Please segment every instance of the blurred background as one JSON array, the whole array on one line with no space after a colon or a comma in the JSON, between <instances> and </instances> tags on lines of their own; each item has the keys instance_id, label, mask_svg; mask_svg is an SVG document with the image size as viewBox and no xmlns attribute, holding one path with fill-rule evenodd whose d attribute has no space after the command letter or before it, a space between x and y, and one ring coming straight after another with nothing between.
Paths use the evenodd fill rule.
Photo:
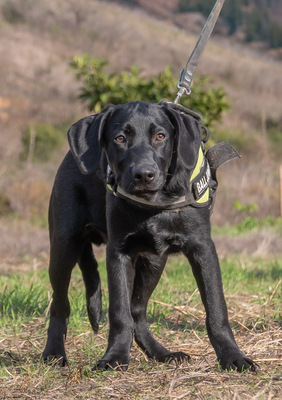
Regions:
<instances>
[{"instance_id":1,"label":"blurred background","mask_svg":"<svg viewBox=\"0 0 282 400\"><path fill-rule=\"evenodd\" d=\"M49 252L47 214L49 198L57 168L68 149L66 134L68 127L77 120L94 111L90 109L91 101L95 100L95 88L87 96L87 75L91 69L90 59L106 60L99 79L114 80L123 72L123 83L132 73L132 66L138 66L137 79L154 81L154 76L164 80L163 70L169 65L169 72L165 77L175 90L172 97L162 99L173 101L177 91L176 86L180 71L185 65L215 1L171 0L124 0L117 1L79 0L48 0L0 0L0 257L0 271L19 269L41 258L45 263ZM202 97L206 105L205 114L214 98L222 101L211 122L211 143L227 141L239 151L243 158L222 166L218 174L219 188L212 220L214 225L213 233L220 255L245 253L265 256L282 253L281 188L279 169L282 164L282 78L282 3L278 0L227 0L213 34L200 62L191 99L197 95L199 86L204 85ZM97 97L102 105L112 98L102 93Z\"/></svg>"}]
</instances>

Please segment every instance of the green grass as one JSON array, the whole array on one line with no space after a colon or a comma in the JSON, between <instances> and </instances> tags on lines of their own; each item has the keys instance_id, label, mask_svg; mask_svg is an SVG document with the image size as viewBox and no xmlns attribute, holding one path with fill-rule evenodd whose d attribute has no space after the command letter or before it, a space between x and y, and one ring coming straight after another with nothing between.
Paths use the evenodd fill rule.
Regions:
<instances>
[{"instance_id":1,"label":"green grass","mask_svg":"<svg viewBox=\"0 0 282 400\"><path fill-rule=\"evenodd\" d=\"M21 324L28 320L44 315L48 306L48 301L47 292L42 291L42 282L46 288L46 285L48 277L47 271L37 271L26 274L22 274L3 276L0 277L0 286L3 288L0 297L0 306L1 328L6 332L10 330L17 331L21 330Z\"/></svg>"},{"instance_id":2,"label":"green grass","mask_svg":"<svg viewBox=\"0 0 282 400\"><path fill-rule=\"evenodd\" d=\"M47 269L12 275L0 276L0 285L3 289L0 295L0 307L1 329L5 332L20 332L22 324L39 317L44 318L47 312L51 297L51 289L48 274ZM174 307L191 307L203 311L200 296L189 264L183 256L171 258L163 274L159 284L152 295L148 308L148 318L153 322L172 317L175 311ZM224 289L227 297L238 294L245 296L254 296L260 292L257 302L264 301L270 297L277 283L282 277L282 260L270 260L235 257L221 260L221 267ZM80 271L77 267L73 273L69 293L71 308L70 329L83 332L89 328L85 302L84 285ZM105 261L100 262L100 272L102 281L103 301L103 314L102 323L106 322L107 316L108 298ZM278 307L282 297L276 296Z\"/></svg>"},{"instance_id":3,"label":"green grass","mask_svg":"<svg viewBox=\"0 0 282 400\"><path fill-rule=\"evenodd\" d=\"M233 398L236 392L243 397L248 393L254 395L261 391L265 394L278 393L279 381L279 374L282 370L278 360L279 329L281 298L282 261L274 258L267 260L250 257L235 257L221 260L221 265L224 288L229 311L229 317L239 345L251 356L257 360L274 360L270 363L261 361L262 371L257 375L224 374L218 370L214 352L208 340L205 327L205 314L191 269L185 258L179 256L170 259L159 284L152 296L148 308L148 318L153 334L167 347L188 352L192 357L192 363L177 368L147 360L137 347L133 345L129 370L126 374L113 372L105 373L92 373L91 367L103 354L107 345L108 326L107 313L108 302L105 261L101 260L100 267L103 295L103 315L98 336L92 333L86 312L84 286L79 269L74 270L69 291L71 306L71 314L66 347L69 360L69 368L56 368L41 363L40 356L45 344L48 321L47 315L51 296L51 291L47 270L36 270L12 275L0 276L0 284L3 289L0 295L0 383L4 389L3 399L18 395L22 398L43 399L58 399L65 397L72 399L111 398L111 394L116 394L125 399L169 399L169 393L174 393L174 398L188 394L186 398L208 398L224 399Z\"/></svg>"},{"instance_id":4,"label":"green grass","mask_svg":"<svg viewBox=\"0 0 282 400\"><path fill-rule=\"evenodd\" d=\"M212 226L212 233L215 234L233 236L245 236L250 234L250 232L257 232L264 229L270 232L274 232L278 234L278 235L282 237L282 218L278 218L273 216L269 216L264 218L259 218L250 215L243 218L240 222L235 225L219 226Z\"/></svg>"}]
</instances>

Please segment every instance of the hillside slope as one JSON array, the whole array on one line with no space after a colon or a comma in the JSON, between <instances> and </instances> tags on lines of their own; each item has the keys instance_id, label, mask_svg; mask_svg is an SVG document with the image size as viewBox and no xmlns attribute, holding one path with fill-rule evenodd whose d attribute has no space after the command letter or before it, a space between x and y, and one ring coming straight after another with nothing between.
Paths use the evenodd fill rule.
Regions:
<instances>
[{"instance_id":1,"label":"hillside slope","mask_svg":"<svg viewBox=\"0 0 282 400\"><path fill-rule=\"evenodd\" d=\"M172 25L169 21L159 20L140 10L124 7L119 4L92 0L69 0L65 2L58 0L21 0L0 0L0 125L0 192L10 199L11 207L19 218L42 224L42 219L46 219L49 196L56 169L68 145L48 163L27 166L19 158L22 148L22 134L26 128L38 122L57 123L71 123L90 112L77 98L80 86L69 69L70 58L88 52L92 57L109 59L109 70L114 71L128 70L130 65L135 64L142 68L144 76L154 75L163 70L166 65L171 65L176 75L175 83L197 40L196 36ZM279 179L277 161L270 151L268 136L268 126L276 127L278 134L282 131L281 96L282 90L282 64L249 52L247 48L217 39L217 35L213 35L202 57L197 73L212 75L215 86L223 85L231 100L232 109L218 126L223 138L248 145L248 151L242 146L242 153L248 156L225 167L220 173L220 190L213 218L216 223L224 224L236 222L242 217L233 207L234 201L240 199L244 204L257 203L259 216L279 215ZM11 249L16 245L20 250L20 241L29 242L22 234L17 236L16 232L29 232L25 225L19 229L18 222L1 221L2 227L0 253L2 248ZM14 233L8 238L9 231Z\"/></svg>"},{"instance_id":2,"label":"hillside slope","mask_svg":"<svg viewBox=\"0 0 282 400\"><path fill-rule=\"evenodd\" d=\"M258 44L266 51L270 48L277 48L282 46L281 36L282 28L282 3L278 0L234 0L225 2L215 29L216 32L222 35L229 35L229 38L238 39L242 42L252 42L256 48ZM155 16L162 19L168 19L177 26L181 27L189 32L193 31L198 34L201 28L201 18L207 17L215 3L215 0L157 0L153 1L147 0L107 0L117 2L130 7L138 7ZM281 59L281 50L273 53Z\"/></svg>"},{"instance_id":3,"label":"hillside slope","mask_svg":"<svg viewBox=\"0 0 282 400\"><path fill-rule=\"evenodd\" d=\"M67 120L81 115L83 109L77 98L79 84L75 82L73 74L68 69L71 57L87 52L94 56L108 58L110 70L119 71L135 64L141 67L146 75L156 74L170 64L178 77L198 37L189 34L163 21L158 21L139 10L131 10L112 3L87 0L62 2L55 0L49 2L25 0L19 3L15 0L1 0L0 5L0 48L1 66L0 85L1 89L0 116L6 132L12 127L22 130L29 122ZM223 85L232 100L232 116L228 116L229 124L241 126L249 130L259 128L262 111L269 120L280 121L280 105L277 101L282 90L281 72L282 64L250 55L239 46L230 47L228 42L219 45L214 35L201 60L197 74L212 74L216 85ZM14 12L14 19L7 17L7 3Z\"/></svg>"}]
</instances>

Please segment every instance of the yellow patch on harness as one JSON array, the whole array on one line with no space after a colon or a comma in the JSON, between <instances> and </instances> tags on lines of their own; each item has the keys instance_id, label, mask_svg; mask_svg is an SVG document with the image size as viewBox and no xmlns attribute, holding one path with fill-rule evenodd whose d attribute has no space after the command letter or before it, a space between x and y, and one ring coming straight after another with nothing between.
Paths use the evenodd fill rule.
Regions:
<instances>
[{"instance_id":1,"label":"yellow patch on harness","mask_svg":"<svg viewBox=\"0 0 282 400\"><path fill-rule=\"evenodd\" d=\"M191 182L199 175L204 162L204 156L203 152L202 147L199 148L198 159L196 165L193 171L191 176L190 181ZM206 203L209 199L209 187L207 187L207 188L203 194L196 202L196 203L201 204Z\"/></svg>"}]
</instances>

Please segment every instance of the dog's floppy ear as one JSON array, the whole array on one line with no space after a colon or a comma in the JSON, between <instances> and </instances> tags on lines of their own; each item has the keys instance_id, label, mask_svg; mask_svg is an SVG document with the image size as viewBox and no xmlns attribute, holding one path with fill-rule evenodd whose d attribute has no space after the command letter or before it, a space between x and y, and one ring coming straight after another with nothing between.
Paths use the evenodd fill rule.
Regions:
<instances>
[{"instance_id":1,"label":"dog's floppy ear","mask_svg":"<svg viewBox=\"0 0 282 400\"><path fill-rule=\"evenodd\" d=\"M97 115L90 115L80 120L71 126L68 132L68 139L71 150L74 157L82 174L89 174L95 171L99 167L102 151L102 133L107 119L111 114L115 107L113 106L108 106L107 108Z\"/></svg>"},{"instance_id":2,"label":"dog's floppy ear","mask_svg":"<svg viewBox=\"0 0 282 400\"><path fill-rule=\"evenodd\" d=\"M174 127L176 139L175 141L174 156L172 161L176 167L180 164L190 171L195 167L202 138L201 117L197 114L179 105L175 105L172 103L162 103L165 109L165 111Z\"/></svg>"}]
</instances>

